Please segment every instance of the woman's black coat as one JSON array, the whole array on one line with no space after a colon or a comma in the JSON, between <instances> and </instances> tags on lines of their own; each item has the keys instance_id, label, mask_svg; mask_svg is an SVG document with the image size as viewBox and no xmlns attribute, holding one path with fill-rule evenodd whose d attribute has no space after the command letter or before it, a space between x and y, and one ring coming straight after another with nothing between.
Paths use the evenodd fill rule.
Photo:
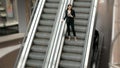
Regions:
<instances>
[{"instance_id":1,"label":"woman's black coat","mask_svg":"<svg viewBox=\"0 0 120 68\"><path fill-rule=\"evenodd\" d=\"M66 14L68 14L68 10L65 11L65 15L64 20L66 19L66 22L73 21L74 23L75 13L75 12L72 8L71 13L71 15L74 17L70 17Z\"/></svg>"}]
</instances>

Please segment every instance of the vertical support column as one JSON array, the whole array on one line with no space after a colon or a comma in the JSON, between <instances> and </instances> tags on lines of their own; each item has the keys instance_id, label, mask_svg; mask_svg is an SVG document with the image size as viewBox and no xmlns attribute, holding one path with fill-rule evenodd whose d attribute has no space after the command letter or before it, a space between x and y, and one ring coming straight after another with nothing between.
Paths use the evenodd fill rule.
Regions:
<instances>
[{"instance_id":1,"label":"vertical support column","mask_svg":"<svg viewBox=\"0 0 120 68\"><path fill-rule=\"evenodd\" d=\"M27 27L26 23L27 25L26 18L25 5L25 0L17 0L18 12L18 16L19 28L19 32L24 33L25 33L25 32L27 28Z\"/></svg>"}]
</instances>

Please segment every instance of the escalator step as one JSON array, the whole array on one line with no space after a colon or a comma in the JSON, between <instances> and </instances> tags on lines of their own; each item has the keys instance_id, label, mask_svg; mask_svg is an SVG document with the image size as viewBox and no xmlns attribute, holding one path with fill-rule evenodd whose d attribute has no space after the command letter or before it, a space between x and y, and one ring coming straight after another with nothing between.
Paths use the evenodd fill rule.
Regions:
<instances>
[{"instance_id":1,"label":"escalator step","mask_svg":"<svg viewBox=\"0 0 120 68\"><path fill-rule=\"evenodd\" d=\"M83 26L87 26L88 24L88 20L76 19L74 24L80 26L78 25Z\"/></svg>"},{"instance_id":2,"label":"escalator step","mask_svg":"<svg viewBox=\"0 0 120 68\"><path fill-rule=\"evenodd\" d=\"M42 11L45 13L56 14L57 10L58 9L50 8L46 8Z\"/></svg>"},{"instance_id":3,"label":"escalator step","mask_svg":"<svg viewBox=\"0 0 120 68\"><path fill-rule=\"evenodd\" d=\"M58 8L58 4L56 3L47 3L46 2L45 7L50 8Z\"/></svg>"},{"instance_id":4,"label":"escalator step","mask_svg":"<svg viewBox=\"0 0 120 68\"><path fill-rule=\"evenodd\" d=\"M75 24L75 31L78 32L82 32L86 33L87 29L86 27L82 26L76 26Z\"/></svg>"},{"instance_id":5,"label":"escalator step","mask_svg":"<svg viewBox=\"0 0 120 68\"><path fill-rule=\"evenodd\" d=\"M41 17L43 19L53 19L53 21L56 15L54 14L42 14Z\"/></svg>"},{"instance_id":6,"label":"escalator step","mask_svg":"<svg viewBox=\"0 0 120 68\"><path fill-rule=\"evenodd\" d=\"M74 9L77 14L78 12L81 13L88 13L86 14L90 13L90 8L86 8L76 7Z\"/></svg>"},{"instance_id":7,"label":"escalator step","mask_svg":"<svg viewBox=\"0 0 120 68\"><path fill-rule=\"evenodd\" d=\"M33 45L31 49L31 51L37 52L44 53L46 52L47 46L45 46Z\"/></svg>"},{"instance_id":8,"label":"escalator step","mask_svg":"<svg viewBox=\"0 0 120 68\"><path fill-rule=\"evenodd\" d=\"M83 19L88 20L89 18L89 14L88 14L76 13L76 17L74 18L79 19Z\"/></svg>"},{"instance_id":9,"label":"escalator step","mask_svg":"<svg viewBox=\"0 0 120 68\"><path fill-rule=\"evenodd\" d=\"M77 32L76 35L78 39L85 40L86 34L85 33L81 33Z\"/></svg>"},{"instance_id":10,"label":"escalator step","mask_svg":"<svg viewBox=\"0 0 120 68\"><path fill-rule=\"evenodd\" d=\"M74 7L83 7L90 8L91 4L91 2L84 2L80 1L82 2L74 2Z\"/></svg>"},{"instance_id":11,"label":"escalator step","mask_svg":"<svg viewBox=\"0 0 120 68\"><path fill-rule=\"evenodd\" d=\"M42 68L42 66L43 62L39 60L28 60L26 64L28 68L29 67L38 68L36 67Z\"/></svg>"},{"instance_id":12,"label":"escalator step","mask_svg":"<svg viewBox=\"0 0 120 68\"><path fill-rule=\"evenodd\" d=\"M29 58L28 61L30 59L39 60L43 61L45 56L45 53L40 53L32 52L29 54Z\"/></svg>"},{"instance_id":13,"label":"escalator step","mask_svg":"<svg viewBox=\"0 0 120 68\"><path fill-rule=\"evenodd\" d=\"M59 3L59 0L47 0L47 2Z\"/></svg>"},{"instance_id":14,"label":"escalator step","mask_svg":"<svg viewBox=\"0 0 120 68\"><path fill-rule=\"evenodd\" d=\"M83 57L79 54L69 53L63 53L61 59L66 60L72 61L76 61L81 62L82 58Z\"/></svg>"},{"instance_id":15,"label":"escalator step","mask_svg":"<svg viewBox=\"0 0 120 68\"><path fill-rule=\"evenodd\" d=\"M76 36L79 42L80 40L84 41L86 36L86 33L83 33L76 31ZM73 33L71 30L70 34L72 35ZM72 36L71 39L74 39ZM66 37L67 39L67 34Z\"/></svg>"},{"instance_id":16,"label":"escalator step","mask_svg":"<svg viewBox=\"0 0 120 68\"><path fill-rule=\"evenodd\" d=\"M60 61L60 67L58 68L80 68L80 62L68 61L67 60L65 61L61 60L63 61Z\"/></svg>"},{"instance_id":17,"label":"escalator step","mask_svg":"<svg viewBox=\"0 0 120 68\"><path fill-rule=\"evenodd\" d=\"M43 32L49 32L50 33L52 29L52 27L48 26L50 27L46 26L38 26L38 31Z\"/></svg>"},{"instance_id":18,"label":"escalator step","mask_svg":"<svg viewBox=\"0 0 120 68\"><path fill-rule=\"evenodd\" d=\"M54 22L53 20L40 20L40 25L43 26L41 25L48 26L53 26Z\"/></svg>"},{"instance_id":19,"label":"escalator step","mask_svg":"<svg viewBox=\"0 0 120 68\"><path fill-rule=\"evenodd\" d=\"M84 45L84 41L80 40L82 41L69 40L71 41L68 40L65 40L65 44L73 46L83 46Z\"/></svg>"},{"instance_id":20,"label":"escalator step","mask_svg":"<svg viewBox=\"0 0 120 68\"><path fill-rule=\"evenodd\" d=\"M37 32L36 35L37 38L42 38L49 39L50 37L50 33L45 33Z\"/></svg>"},{"instance_id":21,"label":"escalator step","mask_svg":"<svg viewBox=\"0 0 120 68\"><path fill-rule=\"evenodd\" d=\"M34 39L33 43L37 45L37 44L40 45L48 45L49 40L43 39Z\"/></svg>"},{"instance_id":22,"label":"escalator step","mask_svg":"<svg viewBox=\"0 0 120 68\"><path fill-rule=\"evenodd\" d=\"M64 45L63 50L63 52L67 53L65 52L70 53L75 53L82 54L83 52L83 47L78 46L74 46Z\"/></svg>"}]
</instances>

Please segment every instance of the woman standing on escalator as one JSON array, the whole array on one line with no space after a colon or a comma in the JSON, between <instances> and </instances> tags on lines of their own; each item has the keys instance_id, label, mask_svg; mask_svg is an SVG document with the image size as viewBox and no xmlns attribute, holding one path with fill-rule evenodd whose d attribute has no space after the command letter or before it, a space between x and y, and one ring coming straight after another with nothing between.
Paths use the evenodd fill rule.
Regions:
<instances>
[{"instance_id":1,"label":"woman standing on escalator","mask_svg":"<svg viewBox=\"0 0 120 68\"><path fill-rule=\"evenodd\" d=\"M71 39L70 30L70 26L71 26L74 37L75 40L77 40L76 36L75 27L74 29L74 24L75 12L72 8L72 5L70 4L68 4L68 6L65 12L65 14L64 21L66 18L67 27L68 39L69 41ZM62 20L62 22L63 22L63 21Z\"/></svg>"}]
</instances>

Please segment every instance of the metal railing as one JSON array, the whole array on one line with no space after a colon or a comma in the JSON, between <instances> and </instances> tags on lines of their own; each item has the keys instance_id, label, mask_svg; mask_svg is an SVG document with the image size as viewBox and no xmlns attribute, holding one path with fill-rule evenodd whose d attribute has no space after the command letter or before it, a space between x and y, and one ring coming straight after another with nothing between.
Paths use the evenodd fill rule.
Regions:
<instances>
[{"instance_id":1,"label":"metal railing","mask_svg":"<svg viewBox=\"0 0 120 68\"><path fill-rule=\"evenodd\" d=\"M24 68L27 58L27 56L28 56L31 45L36 31L38 23L39 23L40 15L41 17L43 6L44 8L45 0L37 0L35 6L35 7L32 14L30 21L30 24L29 25L26 33L22 44L22 48L21 49L16 63L14 68Z\"/></svg>"},{"instance_id":2,"label":"metal railing","mask_svg":"<svg viewBox=\"0 0 120 68\"><path fill-rule=\"evenodd\" d=\"M59 54L60 50L63 50L59 48L63 48L60 46L62 46L64 41L63 42L64 37L63 37L65 33L64 28L66 26L64 21L63 23L62 20L63 19L66 8L66 7L70 1L71 0L67 1L69 0L65 0L64 3L62 10L60 14L61 14L58 22L59 23L56 35L56 43L54 45L54 51L53 55L51 59L52 63L51 62L50 68L58 68L59 61L60 55L59 57L60 53Z\"/></svg>"},{"instance_id":3,"label":"metal railing","mask_svg":"<svg viewBox=\"0 0 120 68\"><path fill-rule=\"evenodd\" d=\"M60 57L61 54L64 41L66 30L67 29L65 21L63 22L61 22L64 16L65 11L66 9L66 7L70 2L72 5L73 1L74 0L62 0L62 4L63 4L61 7L61 9L59 13L58 20L56 23L59 24L55 27L57 27L55 31L55 35L54 40L55 40L52 45L53 46L52 49L51 53L48 54L50 54L50 58L48 64L45 65L49 65L45 67L48 68L58 68Z\"/></svg>"},{"instance_id":4,"label":"metal railing","mask_svg":"<svg viewBox=\"0 0 120 68\"><path fill-rule=\"evenodd\" d=\"M51 65L54 65L54 61L53 57L55 57L55 54L54 54L56 50L56 47L58 36L57 34L60 26L61 25L61 21L60 23L62 16L63 18L63 13L66 6L67 0L61 0L60 7L59 11L58 12L57 18L55 22L56 22L56 26L55 24L52 34L53 32L51 40L50 42L51 42L49 46L50 46L47 54L47 59L46 57L45 63L43 68L53 68L55 67Z\"/></svg>"},{"instance_id":5,"label":"metal railing","mask_svg":"<svg viewBox=\"0 0 120 68\"><path fill-rule=\"evenodd\" d=\"M90 68L88 67L89 65L89 61L90 57L91 47L93 42L91 41L93 41L93 37L95 29L95 19L97 10L98 0L92 0L92 3L90 16L89 21L87 34L86 39L87 37L85 44L85 48L84 52L85 50L83 58L84 57L85 57L82 62L81 66L83 67L81 68Z\"/></svg>"}]
</instances>

